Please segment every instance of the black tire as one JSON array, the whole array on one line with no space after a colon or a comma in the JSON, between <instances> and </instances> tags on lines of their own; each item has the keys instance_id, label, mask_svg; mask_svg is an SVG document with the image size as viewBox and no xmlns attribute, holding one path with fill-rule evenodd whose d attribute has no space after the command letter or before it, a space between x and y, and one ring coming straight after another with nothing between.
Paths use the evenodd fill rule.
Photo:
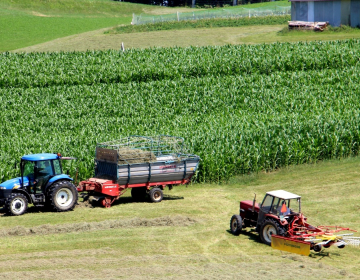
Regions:
<instances>
[{"instance_id":1,"label":"black tire","mask_svg":"<svg viewBox=\"0 0 360 280\"><path fill-rule=\"evenodd\" d=\"M156 202L154 203L161 202L163 198L163 191L159 188L154 188L150 190L149 195L151 202Z\"/></svg>"},{"instance_id":2,"label":"black tire","mask_svg":"<svg viewBox=\"0 0 360 280\"><path fill-rule=\"evenodd\" d=\"M260 235L261 241L265 244L270 246L271 244L271 235L278 235L283 236L285 235L285 231L284 228L279 225L279 223L274 220L265 220L261 227L260 231Z\"/></svg>"},{"instance_id":3,"label":"black tire","mask_svg":"<svg viewBox=\"0 0 360 280\"><path fill-rule=\"evenodd\" d=\"M78 198L78 193L76 188L72 182L63 180L64 181L58 181L54 183L54 184L50 186L46 199L50 207L53 210L60 212L63 211L67 211L72 210L75 206L77 202Z\"/></svg>"},{"instance_id":4,"label":"black tire","mask_svg":"<svg viewBox=\"0 0 360 280\"><path fill-rule=\"evenodd\" d=\"M16 216L24 214L27 210L28 206L28 201L25 195L18 193L14 193L10 195L10 196L6 201L5 206L6 212L7 214Z\"/></svg>"},{"instance_id":5,"label":"black tire","mask_svg":"<svg viewBox=\"0 0 360 280\"><path fill-rule=\"evenodd\" d=\"M321 244L319 245L314 245L313 250L316 252L320 252L322 249L322 245Z\"/></svg>"},{"instance_id":6,"label":"black tire","mask_svg":"<svg viewBox=\"0 0 360 280\"><path fill-rule=\"evenodd\" d=\"M230 230L233 235L238 235L240 234L242 229L243 223L242 219L240 215L234 215L231 217L230 224Z\"/></svg>"},{"instance_id":7,"label":"black tire","mask_svg":"<svg viewBox=\"0 0 360 280\"><path fill-rule=\"evenodd\" d=\"M131 191L131 195L133 200L136 201L144 201L146 196L146 191L147 191L146 187L135 187L137 188L132 188Z\"/></svg>"}]
</instances>

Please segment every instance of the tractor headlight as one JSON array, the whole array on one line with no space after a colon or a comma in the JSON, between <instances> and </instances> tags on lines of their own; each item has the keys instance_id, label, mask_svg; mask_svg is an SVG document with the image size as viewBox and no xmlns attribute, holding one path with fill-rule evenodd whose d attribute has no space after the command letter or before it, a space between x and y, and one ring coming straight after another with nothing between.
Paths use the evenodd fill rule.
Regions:
<instances>
[{"instance_id":1,"label":"tractor headlight","mask_svg":"<svg viewBox=\"0 0 360 280\"><path fill-rule=\"evenodd\" d=\"M5 190L6 188L7 187L0 186L0 190Z\"/></svg>"}]
</instances>

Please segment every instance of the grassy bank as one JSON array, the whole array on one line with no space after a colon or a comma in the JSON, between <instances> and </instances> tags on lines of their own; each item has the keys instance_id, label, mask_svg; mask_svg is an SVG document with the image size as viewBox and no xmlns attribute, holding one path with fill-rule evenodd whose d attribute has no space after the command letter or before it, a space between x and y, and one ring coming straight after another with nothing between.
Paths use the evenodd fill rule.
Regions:
<instances>
[{"instance_id":1,"label":"grassy bank","mask_svg":"<svg viewBox=\"0 0 360 280\"><path fill-rule=\"evenodd\" d=\"M236 27L240 27L258 25L277 25L286 24L290 20L290 16L267 16L265 17L242 18L232 19L206 19L190 21L179 21L163 22L151 24L119 26L114 28L105 33L114 34L145 32L168 30L195 29L204 28Z\"/></svg>"}]
</instances>

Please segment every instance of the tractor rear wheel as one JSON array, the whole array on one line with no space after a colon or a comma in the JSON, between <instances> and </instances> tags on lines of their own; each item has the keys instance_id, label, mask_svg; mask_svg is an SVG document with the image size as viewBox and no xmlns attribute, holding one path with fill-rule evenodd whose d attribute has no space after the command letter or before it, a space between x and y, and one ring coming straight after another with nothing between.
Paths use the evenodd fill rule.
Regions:
<instances>
[{"instance_id":1,"label":"tractor rear wheel","mask_svg":"<svg viewBox=\"0 0 360 280\"><path fill-rule=\"evenodd\" d=\"M28 207L28 201L24 194L17 193L13 193L7 200L5 206L6 211L8 214L16 216L21 215L25 213Z\"/></svg>"},{"instance_id":2,"label":"tractor rear wheel","mask_svg":"<svg viewBox=\"0 0 360 280\"><path fill-rule=\"evenodd\" d=\"M279 224L279 223L274 220L265 220L261 227L260 232L260 237L263 243L267 245L271 245L271 236L274 235L278 235L283 236L285 235L285 231Z\"/></svg>"},{"instance_id":3,"label":"tractor rear wheel","mask_svg":"<svg viewBox=\"0 0 360 280\"><path fill-rule=\"evenodd\" d=\"M154 188L150 190L149 195L151 202L161 202L163 198L163 191L159 188Z\"/></svg>"},{"instance_id":4,"label":"tractor rear wheel","mask_svg":"<svg viewBox=\"0 0 360 280\"><path fill-rule=\"evenodd\" d=\"M51 185L48 192L47 198L46 198L49 203L49 204L53 210L60 212L61 211L67 211L72 210L75 206L77 202L78 198L78 193L73 183L69 181L61 180L63 181L58 181Z\"/></svg>"},{"instance_id":5,"label":"tractor rear wheel","mask_svg":"<svg viewBox=\"0 0 360 280\"><path fill-rule=\"evenodd\" d=\"M233 215L230 221L230 229L232 234L235 235L239 235L242 229L242 219L240 215Z\"/></svg>"}]
</instances>

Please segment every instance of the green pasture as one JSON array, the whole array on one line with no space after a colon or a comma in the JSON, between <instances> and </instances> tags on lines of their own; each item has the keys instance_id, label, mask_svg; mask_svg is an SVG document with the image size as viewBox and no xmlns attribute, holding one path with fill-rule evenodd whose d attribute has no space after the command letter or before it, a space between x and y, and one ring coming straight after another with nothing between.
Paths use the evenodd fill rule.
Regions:
<instances>
[{"instance_id":1,"label":"green pasture","mask_svg":"<svg viewBox=\"0 0 360 280\"><path fill-rule=\"evenodd\" d=\"M0 277L21 279L30 278L53 279L102 279L106 274L108 278L142 279L265 279L355 279L359 277L359 247L348 246L343 249L332 247L306 257L276 250L261 243L257 233L247 229L239 236L234 236L229 233L229 220L232 215L239 212L239 200L252 200L255 192L259 203L267 191L281 189L302 195L302 210L311 225L337 225L359 230L358 218L360 209L358 186L360 182L360 157L341 160L325 161L315 164L295 166L268 173L258 173L232 178L228 184L195 184L177 187L170 191L166 189L164 200L160 203L132 202L129 191L109 209L97 207L85 207L81 199L78 207L73 211L64 213L44 212L40 209L30 208L27 214L18 217L0 216L0 235L2 239L0 246Z\"/></svg>"},{"instance_id":2,"label":"green pasture","mask_svg":"<svg viewBox=\"0 0 360 280\"><path fill-rule=\"evenodd\" d=\"M20 13L47 16L61 16L65 17L74 16L81 16L94 17L98 16L107 17L127 17L132 16L132 13L138 13L142 12L143 8L149 6L129 3L128 2L124 3L118 1L106 0L31 0L27 1L19 0L2 0L0 5L2 9L0 14L8 15Z\"/></svg>"},{"instance_id":3,"label":"green pasture","mask_svg":"<svg viewBox=\"0 0 360 280\"><path fill-rule=\"evenodd\" d=\"M91 1L87 0L76 1L72 0L27 1L22 1L18 0L10 1L5 0L0 2L0 52L28 46L83 32L115 26L123 24L130 24L132 13L141 13L145 5L139 5L114 1L100 0Z\"/></svg>"},{"instance_id":4,"label":"green pasture","mask_svg":"<svg viewBox=\"0 0 360 280\"><path fill-rule=\"evenodd\" d=\"M33 45L63 37L83 32L121 24L126 24L130 22L132 18L98 17L94 18L80 17L40 17L28 15L20 15L18 16L0 17L0 25L8 28L0 29L0 36L2 39L0 43L0 52ZM29 31L29 25L31 28Z\"/></svg>"}]
</instances>

